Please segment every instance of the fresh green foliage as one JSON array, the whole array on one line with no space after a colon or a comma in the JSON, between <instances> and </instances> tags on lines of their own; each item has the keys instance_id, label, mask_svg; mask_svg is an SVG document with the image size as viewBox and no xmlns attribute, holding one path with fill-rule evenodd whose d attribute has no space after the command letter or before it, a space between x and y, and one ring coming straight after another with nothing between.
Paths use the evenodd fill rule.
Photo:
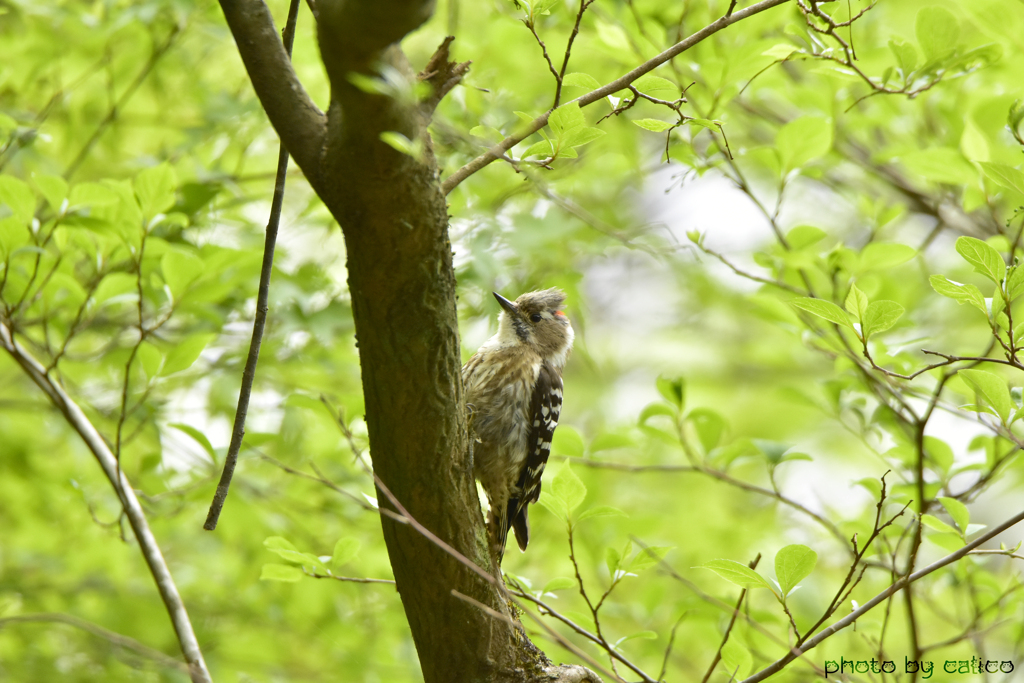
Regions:
<instances>
[{"instance_id":1,"label":"fresh green foliage","mask_svg":"<svg viewBox=\"0 0 1024 683\"><path fill-rule=\"evenodd\" d=\"M775 558L775 569L778 582L784 596L788 596L797 585L813 571L817 561L817 554L811 549L802 545L790 545L780 549Z\"/></svg>"},{"instance_id":2,"label":"fresh green foliage","mask_svg":"<svg viewBox=\"0 0 1024 683\"><path fill-rule=\"evenodd\" d=\"M718 19L728 1L676 3L668 0L592 4L580 21L555 105L565 47L576 25L579 3L553 2L439 3L433 17L401 43L415 72L448 34L453 58L473 69L434 111L430 141L391 131L374 142L425 162L436 158L441 180L550 111L547 123L447 194L464 358L492 333L498 310L490 294L561 286L578 337L564 376L566 396L526 554L509 548L503 567L524 591L550 607L532 610L599 665L609 668L613 651L657 680L701 680L721 648L721 660L707 680L753 675L890 587L898 576L962 548L1018 511L1024 460L1024 19L1015 0L935 4L932 0L816 4L821 16L790 2L727 26L606 98L577 101ZM200 530L229 439L253 312L278 144L213 3L145 1L116 6L102 3L7 3L0 21L0 323L82 407L86 417L117 454L167 559L216 681L423 680L399 595L388 585L338 580L394 576L382 541L346 272L345 247L337 225L295 168L289 173L267 325L236 481L217 533ZM186 675L99 633L111 631L177 658L181 650L113 491L77 435L10 354L0 351L0 679L13 681L187 681ZM913 657L914 645L939 666L986 652L1023 666L1018 525L839 630L771 678L782 683L818 678L827 661ZM293 64L307 91L325 111L331 101L313 25L301 10ZM394 69L351 77L352 86L414 107L430 88ZM66 613L107 630L20 619ZM558 661L578 660L542 635L533 639ZM627 681L642 677L615 658L616 671ZM286 5L269 3L279 25Z\"/></svg>"}]
</instances>

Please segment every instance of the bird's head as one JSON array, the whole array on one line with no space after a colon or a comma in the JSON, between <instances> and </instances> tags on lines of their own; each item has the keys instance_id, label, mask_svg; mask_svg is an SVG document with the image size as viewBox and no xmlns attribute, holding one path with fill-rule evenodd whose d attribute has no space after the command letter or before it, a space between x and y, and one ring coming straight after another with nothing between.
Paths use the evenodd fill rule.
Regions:
<instances>
[{"instance_id":1,"label":"bird's head","mask_svg":"<svg viewBox=\"0 0 1024 683\"><path fill-rule=\"evenodd\" d=\"M512 302L497 293L493 293L503 310L499 318L499 334L501 338L512 342L526 344L532 348L547 361L560 368L564 366L574 339L574 332L567 317L561 310L566 298L565 293L556 288L522 294L516 301Z\"/></svg>"}]
</instances>

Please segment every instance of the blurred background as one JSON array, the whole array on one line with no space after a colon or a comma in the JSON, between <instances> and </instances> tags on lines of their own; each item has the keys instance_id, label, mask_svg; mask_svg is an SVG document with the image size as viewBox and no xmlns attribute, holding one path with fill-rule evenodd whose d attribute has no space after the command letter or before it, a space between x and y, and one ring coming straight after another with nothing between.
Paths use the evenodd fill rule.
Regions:
<instances>
[{"instance_id":1,"label":"blurred background","mask_svg":"<svg viewBox=\"0 0 1024 683\"><path fill-rule=\"evenodd\" d=\"M741 677L772 662L839 597L838 619L888 586L913 546L918 568L958 548L979 531L939 498L967 504L971 524L995 525L1021 509L1017 430L947 366L900 380L942 358L920 352L1004 358L996 338L1016 347L1014 325L1000 322L990 283L957 253L959 237L982 239L1012 266L1021 246L1020 107L1024 20L1019 1L877 2L786 4L736 23L658 69L637 93L627 91L583 109L587 124L605 134L552 162L524 155L539 134L462 183L448 196L464 359L496 330L495 290L510 298L534 289L561 286L576 334L549 478L567 466L588 491L573 526L574 567L565 519L538 508L528 553L508 551L504 568L523 588L584 629L597 629L576 580L595 601L611 589L599 615L603 635L654 679L695 680L709 671L741 589L701 566L718 558L750 563L771 580L777 551L797 543L815 550L817 564L783 609L770 588L751 589L731 637L750 657L727 653ZM0 187L3 316L28 350L50 366L108 440L120 433L121 463L148 512L216 681L416 681L421 674L395 587L297 575L286 581L260 580L263 565L282 562L263 542L281 536L301 551L323 558L347 549L346 577L390 579L374 501L342 233L293 164L289 175L264 342L238 472L217 532L201 530L228 443L249 336L278 147L216 5L178 0L70 3L6 1L0 9L0 174L22 182L40 211L20 216L14 180ZM0 680L177 681L188 677L158 655L179 656L171 626L112 491L85 447L10 357L0 356ZM447 0L403 46L415 71L450 34L454 59L474 62L466 80L441 103L430 130L444 178L551 104L555 85L530 24L558 66L580 6L560 1L469 3ZM829 660L910 659L1022 661L1024 622L1019 553L973 556L929 577L916 594L916 632L902 597L888 602L777 676L780 681L818 680ZM587 8L567 69L577 83L608 83L724 14L728 2L600 1ZM791 303L811 295L843 307L854 284L869 301L896 301L903 315L862 343L864 324L836 326ZM303 7L294 52L296 71L321 109L329 96L311 17ZM132 198L142 172L162 164L173 173L173 206L143 221ZM843 590L856 533L862 542L913 500L866 554L868 569L852 594ZM987 312L940 295L929 282L934 274L979 287ZM1019 367L985 365L1008 388L1022 385ZM530 634L556 662L574 658L529 625ZM554 619L551 624L607 666L603 652ZM914 538L923 490L929 517L919 552ZM850 24L829 32L811 6ZM1019 528L985 545L1018 545ZM601 505L618 510L579 521L581 512ZM665 563L646 561L642 546L658 547ZM139 314L155 333L139 345ZM593 88L565 85L563 102ZM724 665L703 680L729 681ZM911 680L854 674L849 680ZM269 3L281 23L288 5Z\"/></svg>"}]
</instances>

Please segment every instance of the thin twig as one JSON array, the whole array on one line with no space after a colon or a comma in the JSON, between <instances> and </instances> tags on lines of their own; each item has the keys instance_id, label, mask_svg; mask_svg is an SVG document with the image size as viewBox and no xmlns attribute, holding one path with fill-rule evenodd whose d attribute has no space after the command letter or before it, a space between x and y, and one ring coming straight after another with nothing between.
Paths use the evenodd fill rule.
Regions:
<instances>
[{"instance_id":1,"label":"thin twig","mask_svg":"<svg viewBox=\"0 0 1024 683\"><path fill-rule=\"evenodd\" d=\"M524 590L516 583L516 588L509 591L510 594L526 600L537 606L539 614L550 616L561 622L575 632L601 648L612 658L620 662L638 674L646 681L653 680L640 669L607 643L603 638L591 632L568 617L554 609L546 602Z\"/></svg>"},{"instance_id":2,"label":"thin twig","mask_svg":"<svg viewBox=\"0 0 1024 683\"><path fill-rule=\"evenodd\" d=\"M719 646L712 661L701 682L702 683L707 683L721 659L721 654L723 649L727 643L735 623L747 594L747 588L741 590L728 625L724 633ZM758 553L754 560L748 563L748 567L752 570L756 569L762 555Z\"/></svg>"},{"instance_id":3,"label":"thin twig","mask_svg":"<svg viewBox=\"0 0 1024 683\"><path fill-rule=\"evenodd\" d=\"M798 502L775 491L739 480L722 471L699 466L675 465L633 465L579 458L574 458L572 463L594 468L640 473L647 472L676 472L683 473L690 472L703 474L750 492L770 497L810 517L843 543L845 547L849 548L849 543L841 531L831 522Z\"/></svg>"},{"instance_id":4,"label":"thin twig","mask_svg":"<svg viewBox=\"0 0 1024 683\"><path fill-rule=\"evenodd\" d=\"M207 530L215 530L228 493L245 430L245 422L268 311L269 286L273 267L274 252L282 208L289 155L283 141L280 145L277 171L270 215L267 226L255 317L251 341L243 373L231 438L222 473L203 528ZM294 37L299 4L299 0L291 0L288 17L283 36L285 50L290 58Z\"/></svg>"},{"instance_id":5,"label":"thin twig","mask_svg":"<svg viewBox=\"0 0 1024 683\"><path fill-rule=\"evenodd\" d=\"M568 38L563 60L560 70L556 75L556 90L552 109L559 107L565 73L569 62L573 43L578 34L582 18L586 10L595 0L580 0L580 7L577 13L573 29Z\"/></svg>"},{"instance_id":6,"label":"thin twig","mask_svg":"<svg viewBox=\"0 0 1024 683\"><path fill-rule=\"evenodd\" d=\"M34 613L0 618L0 630L6 625L20 623L58 623L68 625L80 629L105 640L116 646L152 660L163 667L177 670L184 673L188 673L188 667L184 662L169 656L161 651L146 645L135 639L105 628L94 623L70 614L58 613Z\"/></svg>"},{"instance_id":7,"label":"thin twig","mask_svg":"<svg viewBox=\"0 0 1024 683\"><path fill-rule=\"evenodd\" d=\"M396 581L389 579L351 577L332 575L327 575L313 574L312 577L319 579L331 579L343 582L361 583L368 584L383 584L396 585Z\"/></svg>"}]
</instances>

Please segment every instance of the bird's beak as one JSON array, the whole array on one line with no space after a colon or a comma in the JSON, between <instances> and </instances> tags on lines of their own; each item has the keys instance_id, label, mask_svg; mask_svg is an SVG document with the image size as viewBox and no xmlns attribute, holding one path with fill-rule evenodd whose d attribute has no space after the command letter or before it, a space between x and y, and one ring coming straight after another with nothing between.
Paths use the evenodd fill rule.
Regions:
<instances>
[{"instance_id":1,"label":"bird's beak","mask_svg":"<svg viewBox=\"0 0 1024 683\"><path fill-rule=\"evenodd\" d=\"M504 310L511 314L518 314L518 308L514 302L508 300L496 292L491 292Z\"/></svg>"}]
</instances>

